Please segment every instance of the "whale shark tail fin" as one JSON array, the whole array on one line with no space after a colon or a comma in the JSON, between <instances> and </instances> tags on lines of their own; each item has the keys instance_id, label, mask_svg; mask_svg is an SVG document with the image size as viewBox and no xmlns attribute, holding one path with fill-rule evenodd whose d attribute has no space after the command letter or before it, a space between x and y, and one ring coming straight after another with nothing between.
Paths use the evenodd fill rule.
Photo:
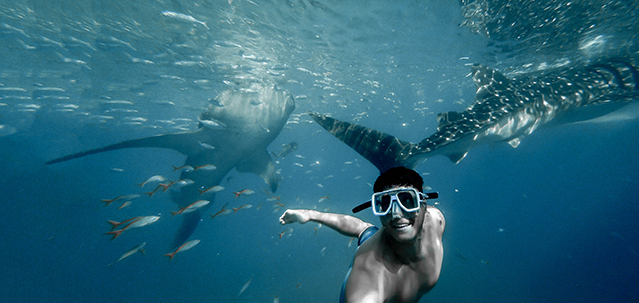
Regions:
<instances>
[{"instance_id":1,"label":"whale shark tail fin","mask_svg":"<svg viewBox=\"0 0 639 303\"><path fill-rule=\"evenodd\" d=\"M414 143L403 141L391 135L370 128L347 122L338 120L315 112L309 112L309 114L317 123L357 152L378 168L381 173L393 167L402 166L413 169L415 168L421 158L416 156L422 153L418 146Z\"/></svg>"}]
</instances>

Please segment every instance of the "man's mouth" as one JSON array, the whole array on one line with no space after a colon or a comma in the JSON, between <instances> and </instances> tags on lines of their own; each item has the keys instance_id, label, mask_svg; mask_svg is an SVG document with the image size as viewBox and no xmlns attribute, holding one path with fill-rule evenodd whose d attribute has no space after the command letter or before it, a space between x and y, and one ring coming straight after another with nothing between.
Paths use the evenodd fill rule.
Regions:
<instances>
[{"instance_id":1,"label":"man's mouth","mask_svg":"<svg viewBox=\"0 0 639 303\"><path fill-rule=\"evenodd\" d=\"M394 229L399 230L404 230L410 227L411 225L410 223L406 222L396 222L391 225Z\"/></svg>"}]
</instances>

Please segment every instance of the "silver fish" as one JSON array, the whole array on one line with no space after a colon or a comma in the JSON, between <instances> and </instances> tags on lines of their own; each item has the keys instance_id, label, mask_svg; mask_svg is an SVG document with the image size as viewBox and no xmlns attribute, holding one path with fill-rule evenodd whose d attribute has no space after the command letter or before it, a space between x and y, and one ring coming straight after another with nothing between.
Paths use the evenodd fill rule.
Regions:
<instances>
[{"instance_id":1,"label":"silver fish","mask_svg":"<svg viewBox=\"0 0 639 303\"><path fill-rule=\"evenodd\" d=\"M162 14L163 15L167 17L188 22L197 23L202 25L206 28L209 29L209 28L206 23L195 18L189 15L184 14L170 11L163 11Z\"/></svg>"},{"instance_id":2,"label":"silver fish","mask_svg":"<svg viewBox=\"0 0 639 303\"><path fill-rule=\"evenodd\" d=\"M107 266L111 266L116 263L138 252L140 252L145 255L145 250L144 252L143 248L146 244L146 242L144 242L124 253L118 260L113 263L112 263Z\"/></svg>"}]
</instances>

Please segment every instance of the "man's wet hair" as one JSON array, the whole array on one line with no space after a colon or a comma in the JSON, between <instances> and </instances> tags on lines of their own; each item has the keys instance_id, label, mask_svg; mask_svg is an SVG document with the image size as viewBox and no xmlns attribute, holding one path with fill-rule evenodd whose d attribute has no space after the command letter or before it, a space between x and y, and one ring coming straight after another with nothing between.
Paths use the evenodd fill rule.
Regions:
<instances>
[{"instance_id":1,"label":"man's wet hair","mask_svg":"<svg viewBox=\"0 0 639 303\"><path fill-rule=\"evenodd\" d=\"M408 185L413 187L422 193L423 181L421 176L415 171L411 169L404 167L394 167L381 174L377 179L374 184L374 192L379 192L390 189L395 186Z\"/></svg>"}]
</instances>

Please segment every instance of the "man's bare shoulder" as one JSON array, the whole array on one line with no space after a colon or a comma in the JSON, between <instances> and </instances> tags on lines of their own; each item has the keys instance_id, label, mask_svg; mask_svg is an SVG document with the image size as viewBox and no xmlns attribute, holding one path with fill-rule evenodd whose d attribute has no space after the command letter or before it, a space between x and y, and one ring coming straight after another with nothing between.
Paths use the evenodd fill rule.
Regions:
<instances>
[{"instance_id":1,"label":"man's bare shoulder","mask_svg":"<svg viewBox=\"0 0 639 303\"><path fill-rule=\"evenodd\" d=\"M432 225L438 228L440 228L440 233L444 232L446 223L445 218L442 212L437 208L433 206L428 206L427 209L429 217L430 220Z\"/></svg>"}]
</instances>

